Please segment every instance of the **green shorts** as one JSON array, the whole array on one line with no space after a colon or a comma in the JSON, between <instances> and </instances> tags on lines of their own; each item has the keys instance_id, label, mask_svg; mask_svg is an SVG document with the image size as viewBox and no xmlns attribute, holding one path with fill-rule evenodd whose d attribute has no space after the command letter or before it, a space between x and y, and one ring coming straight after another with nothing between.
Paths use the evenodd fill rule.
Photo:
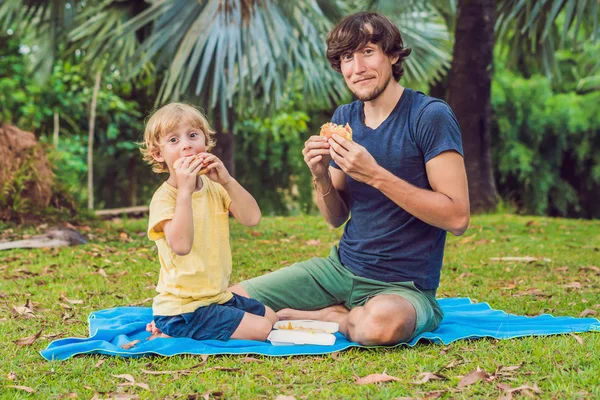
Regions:
<instances>
[{"instance_id":1,"label":"green shorts","mask_svg":"<svg viewBox=\"0 0 600 400\"><path fill-rule=\"evenodd\" d=\"M417 319L415 330L411 338L422 333L435 330L443 318L443 313L435 297L435 290L418 290L413 282L384 282L357 276L342 265L339 259L337 247L333 246L328 258L316 258L295 264L268 274L242 282L241 284L251 297L262 302L276 311L285 308L289 308L301 310L315 310L334 305L341 304L350 309L363 305L370 299L378 295L389 294L395 294L409 301L416 311Z\"/></svg>"}]
</instances>

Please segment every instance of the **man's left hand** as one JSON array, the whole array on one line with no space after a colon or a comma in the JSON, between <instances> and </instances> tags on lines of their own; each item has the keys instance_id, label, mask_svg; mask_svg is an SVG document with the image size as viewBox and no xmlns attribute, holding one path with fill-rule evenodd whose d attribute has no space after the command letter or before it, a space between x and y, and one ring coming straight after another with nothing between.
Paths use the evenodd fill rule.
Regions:
<instances>
[{"instance_id":1,"label":"man's left hand","mask_svg":"<svg viewBox=\"0 0 600 400\"><path fill-rule=\"evenodd\" d=\"M330 153L332 158L343 171L357 181L371 185L371 181L374 177L379 167L379 165L371 154L362 146L353 141L348 140L336 134L335 133L329 141L330 147Z\"/></svg>"}]
</instances>

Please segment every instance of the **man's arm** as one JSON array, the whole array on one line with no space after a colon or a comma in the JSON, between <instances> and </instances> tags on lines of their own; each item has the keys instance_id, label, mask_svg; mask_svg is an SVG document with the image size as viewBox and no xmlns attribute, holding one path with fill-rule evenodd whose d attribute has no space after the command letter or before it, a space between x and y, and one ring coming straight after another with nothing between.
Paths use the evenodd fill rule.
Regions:
<instances>
[{"instance_id":1,"label":"man's arm","mask_svg":"<svg viewBox=\"0 0 600 400\"><path fill-rule=\"evenodd\" d=\"M316 199L317 207L327 222L332 226L336 228L344 224L347 220L349 216L349 209L347 204L346 178L344 172L336 168L330 166L328 170L330 172L319 179L315 179Z\"/></svg>"},{"instance_id":2,"label":"man's arm","mask_svg":"<svg viewBox=\"0 0 600 400\"><path fill-rule=\"evenodd\" d=\"M379 190L403 209L426 223L453 233L458 236L463 234L469 225L470 211L467 180L463 157L454 151L446 151L431 159L425 166L432 191L416 187L394 175L380 166L369 184Z\"/></svg>"},{"instance_id":3,"label":"man's arm","mask_svg":"<svg viewBox=\"0 0 600 400\"><path fill-rule=\"evenodd\" d=\"M456 235L461 235L467 229L470 217L467 178L463 157L454 151L443 152L426 163L426 169L432 191L419 188L394 175L379 165L370 153L362 146L354 142L351 142L335 134L330 142L331 148L331 155L336 163L349 175L356 180L367 184L379 190L404 210L430 225L449 231Z\"/></svg>"}]
</instances>

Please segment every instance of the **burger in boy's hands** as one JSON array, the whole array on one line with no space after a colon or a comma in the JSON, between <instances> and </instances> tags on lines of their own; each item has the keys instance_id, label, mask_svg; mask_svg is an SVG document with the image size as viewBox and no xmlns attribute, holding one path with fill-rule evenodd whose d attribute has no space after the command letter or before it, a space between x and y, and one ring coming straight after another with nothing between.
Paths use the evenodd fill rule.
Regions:
<instances>
[{"instance_id":1,"label":"burger in boy's hands","mask_svg":"<svg viewBox=\"0 0 600 400\"><path fill-rule=\"evenodd\" d=\"M327 122L321 126L320 132L320 136L325 136L323 137L331 138L333 134L336 134L343 137L348 140L352 141L352 130L348 123L345 124L345 126L339 125L329 122Z\"/></svg>"},{"instance_id":2,"label":"burger in boy's hands","mask_svg":"<svg viewBox=\"0 0 600 400\"><path fill-rule=\"evenodd\" d=\"M208 172L208 168L206 166L200 170L197 174L197 176L203 175L207 173ZM179 163L176 162L175 166L174 164L174 170L176 171L178 166L180 165L180 161ZM200 155L193 155L189 156L192 157L196 158Z\"/></svg>"}]
</instances>

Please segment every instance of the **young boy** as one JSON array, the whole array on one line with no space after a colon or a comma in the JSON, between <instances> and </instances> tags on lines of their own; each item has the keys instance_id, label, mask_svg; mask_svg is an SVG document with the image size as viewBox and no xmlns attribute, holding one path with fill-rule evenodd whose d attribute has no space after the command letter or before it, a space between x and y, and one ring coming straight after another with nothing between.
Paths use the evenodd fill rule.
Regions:
<instances>
[{"instance_id":1,"label":"young boy","mask_svg":"<svg viewBox=\"0 0 600 400\"><path fill-rule=\"evenodd\" d=\"M274 312L260 302L233 294L227 290L232 264L229 240L228 216L230 212L242 225L251 226L257 225L262 215L255 200L229 173L219 158L209 152L214 145L214 134L204 116L194 107L179 103L171 103L157 110L147 122L141 151L145 160L151 165L154 172L170 174L168 178L156 191L150 203L148 237L156 243L161 267L153 305L154 322L146 328L156 336L167 337L187 337L199 340L216 339L220 340L237 339L265 340L277 318Z\"/></svg>"}]
</instances>

